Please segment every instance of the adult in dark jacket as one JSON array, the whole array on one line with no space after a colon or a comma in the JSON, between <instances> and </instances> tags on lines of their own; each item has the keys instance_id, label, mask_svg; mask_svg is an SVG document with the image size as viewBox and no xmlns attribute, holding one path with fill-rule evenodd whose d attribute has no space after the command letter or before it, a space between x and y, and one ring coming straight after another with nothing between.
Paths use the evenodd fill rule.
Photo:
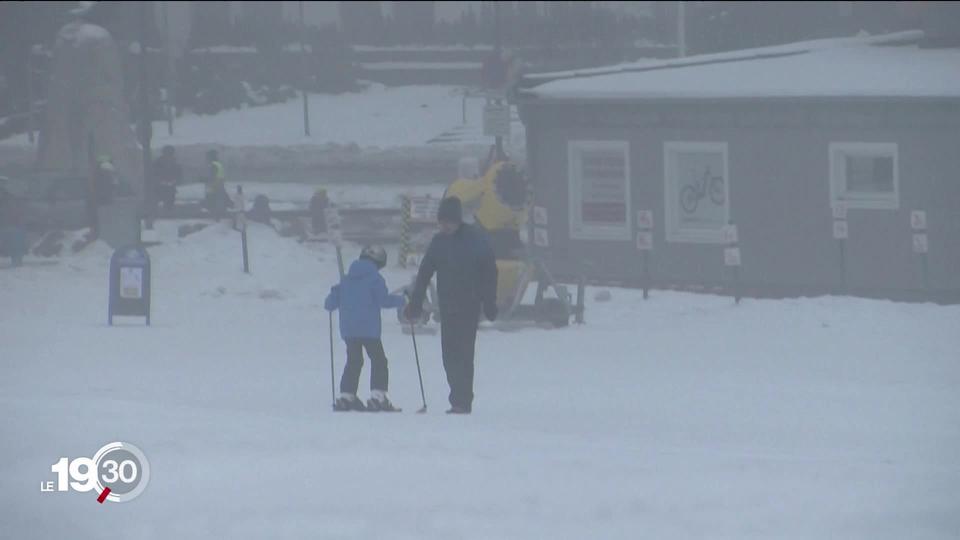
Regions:
<instances>
[{"instance_id":1,"label":"adult in dark jacket","mask_svg":"<svg viewBox=\"0 0 960 540\"><path fill-rule=\"evenodd\" d=\"M406 319L413 320L419 318L428 285L433 275L437 273L437 288L441 321L441 341L443 362L450 388L449 400L452 408L446 412L456 414L468 414L472 411L475 343L481 309L488 320L493 321L497 315L496 297L497 269L494 254L483 231L462 221L462 207L459 198L449 197L442 200L437 214L441 231L434 236L421 262L411 300L405 311Z\"/></svg>"},{"instance_id":2,"label":"adult in dark jacket","mask_svg":"<svg viewBox=\"0 0 960 540\"><path fill-rule=\"evenodd\" d=\"M395 409L387 397L388 383L387 361L381 339L381 309L402 307L405 301L402 296L389 294L385 281L378 271L386 265L386 253L381 247L369 247L364 249L359 259L352 264L347 274L338 285L333 286L325 301L327 311L340 310L339 320L341 337L345 341L347 350L347 363L340 382L340 396L334 405L336 411L364 410L363 404L357 396L360 375L363 364L363 349L371 358L371 397L365 408L376 411L382 410L390 411Z\"/></svg>"}]
</instances>

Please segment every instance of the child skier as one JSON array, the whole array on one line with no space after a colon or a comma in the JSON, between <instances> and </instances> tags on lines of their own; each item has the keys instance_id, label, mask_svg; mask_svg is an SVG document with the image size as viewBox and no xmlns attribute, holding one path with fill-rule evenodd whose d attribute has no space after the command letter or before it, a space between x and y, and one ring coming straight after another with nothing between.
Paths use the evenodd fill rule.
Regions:
<instances>
[{"instance_id":1,"label":"child skier","mask_svg":"<svg viewBox=\"0 0 960 540\"><path fill-rule=\"evenodd\" d=\"M389 294L384 279L378 271L386 265L387 257L383 247L365 247L357 261L352 263L347 274L338 285L333 286L325 301L325 308L329 311L340 309L340 332L347 349L347 363L340 382L340 397L335 401L334 410L339 411L393 411L397 410L387 397L388 381L388 366L381 339L381 309L402 307L406 301L402 296ZM357 396L360 375L363 364L363 349L371 359L371 397L365 406Z\"/></svg>"}]
</instances>

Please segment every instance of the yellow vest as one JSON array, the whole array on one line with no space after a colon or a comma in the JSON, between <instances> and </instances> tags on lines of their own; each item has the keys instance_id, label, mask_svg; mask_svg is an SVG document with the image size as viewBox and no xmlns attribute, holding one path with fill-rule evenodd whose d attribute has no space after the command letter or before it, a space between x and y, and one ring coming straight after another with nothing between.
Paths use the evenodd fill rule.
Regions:
<instances>
[{"instance_id":1,"label":"yellow vest","mask_svg":"<svg viewBox=\"0 0 960 540\"><path fill-rule=\"evenodd\" d=\"M212 193L216 191L225 184L225 170L222 164L217 160L210 162L213 170L212 178L208 182L206 186L206 190L208 193Z\"/></svg>"}]
</instances>

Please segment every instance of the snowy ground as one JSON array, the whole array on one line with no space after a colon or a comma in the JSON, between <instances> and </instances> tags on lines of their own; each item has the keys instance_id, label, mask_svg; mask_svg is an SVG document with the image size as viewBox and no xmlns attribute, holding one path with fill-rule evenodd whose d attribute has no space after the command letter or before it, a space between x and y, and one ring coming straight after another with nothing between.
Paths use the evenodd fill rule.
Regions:
<instances>
[{"instance_id":1,"label":"snowy ground","mask_svg":"<svg viewBox=\"0 0 960 540\"><path fill-rule=\"evenodd\" d=\"M391 395L407 411L397 416L330 413L327 317L319 306L336 273L334 255L323 245L300 245L260 227L251 228L252 276L240 273L239 236L223 225L175 240L175 222L158 225L167 243L150 249L154 267L154 325L106 326L107 249L99 244L55 264L0 270L0 401L4 412L0 427L0 538L420 538L465 539L534 538L956 538L960 532L960 308L840 298L733 302L727 298L655 291L647 302L637 292L614 289L611 303L588 302L586 326L505 333L484 330L479 337L475 413L468 417L444 416L446 386L439 358L439 336L418 336L430 413L416 416L419 394L410 341L386 312L384 342L391 361ZM53 477L48 468L61 456L85 457L112 440L128 440L143 449L152 463L152 481L143 496L128 504L96 504L94 493L39 493L38 484ZM410 272L387 271L391 287L406 281ZM343 345L336 342L337 372L343 367Z\"/></svg>"}]
</instances>

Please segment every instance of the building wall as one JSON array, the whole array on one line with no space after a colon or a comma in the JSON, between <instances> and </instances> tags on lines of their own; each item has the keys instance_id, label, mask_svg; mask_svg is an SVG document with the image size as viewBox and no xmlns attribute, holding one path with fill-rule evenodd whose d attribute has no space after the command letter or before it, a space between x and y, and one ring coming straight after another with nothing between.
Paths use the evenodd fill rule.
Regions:
<instances>
[{"instance_id":1,"label":"building wall","mask_svg":"<svg viewBox=\"0 0 960 540\"><path fill-rule=\"evenodd\" d=\"M843 282L838 241L833 240L829 182L829 146L831 142L897 142L901 205L898 210L849 209L849 239L846 243L846 280L849 290L870 293L883 290L920 290L923 286L920 258L912 252L911 209L927 210L929 225L929 277L931 289L960 293L960 140L955 135L960 123L960 109L954 104L755 104L745 105L526 105L522 114L528 127L528 158L539 203L549 207L550 257L560 273L585 273L597 277L636 282L641 274L641 257L632 242L571 240L569 232L569 199L568 142L572 140L623 140L629 142L631 187L631 223L639 209L653 209L656 223L651 268L658 285L681 284L729 284L731 271L723 266L722 245L666 242L664 230L664 141L712 141L728 143L728 176L731 219L738 225L743 263L741 275L744 282L760 289L788 293L837 291Z\"/></svg>"}]
</instances>

